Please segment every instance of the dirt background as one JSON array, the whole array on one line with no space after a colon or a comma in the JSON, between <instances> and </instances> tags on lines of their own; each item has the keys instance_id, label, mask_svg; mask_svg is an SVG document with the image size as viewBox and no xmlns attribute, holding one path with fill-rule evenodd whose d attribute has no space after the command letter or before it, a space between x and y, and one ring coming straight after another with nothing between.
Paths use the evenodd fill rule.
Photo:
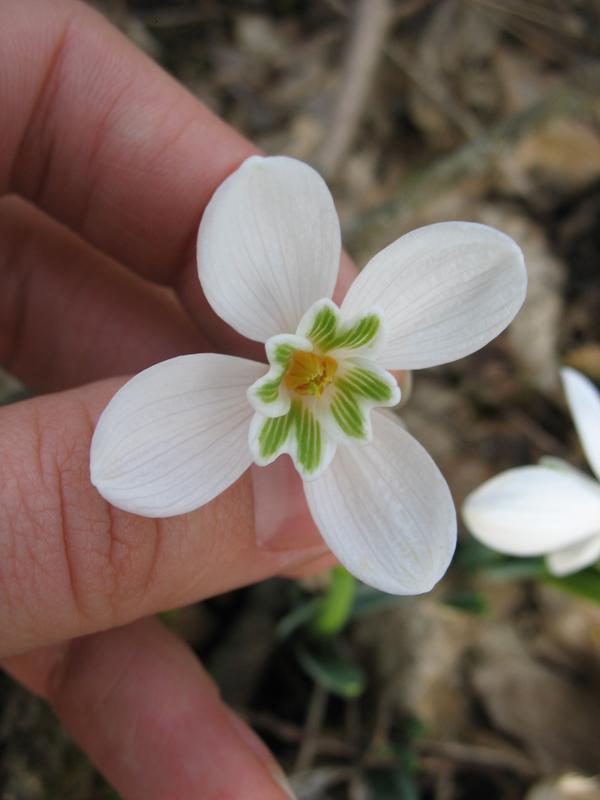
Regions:
<instances>
[{"instance_id":1,"label":"dirt background","mask_svg":"<svg viewBox=\"0 0 600 800\"><path fill-rule=\"evenodd\" d=\"M533 463L545 453L585 466L558 383L558 365L570 364L600 383L600 37L600 7L596 0L359 0L247 0L243 2L136 0L103 0L95 5L202 100L269 153L286 153L313 163L328 177L341 215L346 245L359 264L406 230L443 219L468 219L492 224L513 236L525 250L531 288L524 308L508 332L471 358L415 375L410 400L400 412L410 430L427 447L448 479L457 503L483 480L510 465ZM464 531L453 569L431 596L397 601L369 592L359 595L350 624L330 643L339 661L330 676L306 663L311 638L300 628L284 639L280 624L314 601L324 584L294 584L275 580L169 614L165 620L190 642L218 679L226 699L263 735L285 767L300 798L467 800L599 800L600 786L593 778L600 765L600 605L539 578L539 565L499 559L473 544ZM115 797L45 707L4 678L0 678L0 797L4 800L102 800ZM17 399L22 388L5 376L0 389L4 402ZM353 669L360 687L350 691L339 664Z\"/></svg>"}]
</instances>

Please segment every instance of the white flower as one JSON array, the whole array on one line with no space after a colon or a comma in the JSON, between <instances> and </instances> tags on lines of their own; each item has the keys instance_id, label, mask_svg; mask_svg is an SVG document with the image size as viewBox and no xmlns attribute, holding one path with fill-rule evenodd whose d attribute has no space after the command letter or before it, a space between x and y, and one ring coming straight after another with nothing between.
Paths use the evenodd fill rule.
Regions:
<instances>
[{"instance_id":1,"label":"white flower","mask_svg":"<svg viewBox=\"0 0 600 800\"><path fill-rule=\"evenodd\" d=\"M600 483L558 458L544 457L537 466L528 466L511 469L489 480L467 497L462 509L465 522L475 537L491 548L510 555L525 556L545 555L548 568L554 575L563 576L577 571L600 559ZM600 479L600 395L592 383L573 368L562 368L561 375L567 399L584 452L595 475Z\"/></svg>"},{"instance_id":2,"label":"white flower","mask_svg":"<svg viewBox=\"0 0 600 800\"><path fill-rule=\"evenodd\" d=\"M408 233L374 257L355 280L339 309L331 300L341 255L339 223L332 198L322 178L308 165L287 157L251 157L218 188L205 211L198 235L199 278L206 297L217 314L243 336L265 343L269 366L243 359L213 354L183 356L153 366L132 379L112 399L98 423L91 449L91 477L99 492L116 507L147 516L165 517L195 510L221 493L253 463L268 464L282 453L289 453L303 479L308 506L325 540L339 560L364 582L391 593L414 594L429 590L445 572L455 548L456 518L448 486L430 457L394 418L372 409L395 405L401 394L389 369L414 369L448 362L477 350L503 330L523 303L526 279L521 251L509 237L488 227L464 222L440 223Z\"/></svg>"}]
</instances>

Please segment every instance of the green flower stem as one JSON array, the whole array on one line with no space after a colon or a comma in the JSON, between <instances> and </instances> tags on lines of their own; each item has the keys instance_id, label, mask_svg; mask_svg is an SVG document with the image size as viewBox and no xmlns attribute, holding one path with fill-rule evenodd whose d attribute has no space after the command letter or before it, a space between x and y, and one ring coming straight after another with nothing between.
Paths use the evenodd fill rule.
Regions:
<instances>
[{"instance_id":1,"label":"green flower stem","mask_svg":"<svg viewBox=\"0 0 600 800\"><path fill-rule=\"evenodd\" d=\"M322 637L333 637L344 627L350 618L354 602L357 583L355 578L342 566L335 566L331 572L331 580L328 590L321 599L316 617L311 626L312 632Z\"/></svg>"}]
</instances>

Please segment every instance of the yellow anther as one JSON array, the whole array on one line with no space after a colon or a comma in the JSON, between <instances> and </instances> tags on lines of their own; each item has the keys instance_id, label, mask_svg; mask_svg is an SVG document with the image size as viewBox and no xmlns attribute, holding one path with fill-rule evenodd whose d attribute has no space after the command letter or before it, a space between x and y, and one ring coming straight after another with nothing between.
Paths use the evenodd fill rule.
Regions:
<instances>
[{"instance_id":1,"label":"yellow anther","mask_svg":"<svg viewBox=\"0 0 600 800\"><path fill-rule=\"evenodd\" d=\"M284 380L287 387L301 395L312 395L320 397L325 389L332 381L337 369L337 362L331 357L304 351L295 351L290 360Z\"/></svg>"}]
</instances>

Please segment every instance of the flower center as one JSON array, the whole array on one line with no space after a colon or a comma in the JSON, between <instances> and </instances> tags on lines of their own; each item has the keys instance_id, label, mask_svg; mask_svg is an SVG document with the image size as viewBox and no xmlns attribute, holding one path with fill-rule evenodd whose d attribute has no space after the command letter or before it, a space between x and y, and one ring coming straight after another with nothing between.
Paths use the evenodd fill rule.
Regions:
<instances>
[{"instance_id":1,"label":"flower center","mask_svg":"<svg viewBox=\"0 0 600 800\"><path fill-rule=\"evenodd\" d=\"M325 389L332 381L338 366L336 360L328 356L297 350L291 356L284 380L287 387L301 395L311 395L320 397Z\"/></svg>"}]
</instances>

